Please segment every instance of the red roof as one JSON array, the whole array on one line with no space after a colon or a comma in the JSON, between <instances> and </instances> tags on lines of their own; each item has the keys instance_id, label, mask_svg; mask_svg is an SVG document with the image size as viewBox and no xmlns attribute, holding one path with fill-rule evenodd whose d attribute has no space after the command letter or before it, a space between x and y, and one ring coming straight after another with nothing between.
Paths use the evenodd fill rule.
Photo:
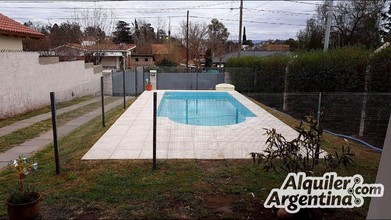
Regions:
<instances>
[{"instance_id":1,"label":"red roof","mask_svg":"<svg viewBox=\"0 0 391 220\"><path fill-rule=\"evenodd\" d=\"M10 35L17 36L25 37L40 38L44 37L44 34L35 31L27 27L8 17L0 13L0 34Z\"/></svg>"}]
</instances>

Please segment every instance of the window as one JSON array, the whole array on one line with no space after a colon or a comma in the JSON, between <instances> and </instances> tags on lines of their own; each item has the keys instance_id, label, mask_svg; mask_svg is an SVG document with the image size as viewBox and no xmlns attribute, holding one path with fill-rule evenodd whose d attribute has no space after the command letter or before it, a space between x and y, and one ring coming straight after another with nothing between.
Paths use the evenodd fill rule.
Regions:
<instances>
[{"instance_id":1,"label":"window","mask_svg":"<svg viewBox=\"0 0 391 220\"><path fill-rule=\"evenodd\" d=\"M139 62L139 58L135 58L135 62Z\"/></svg>"},{"instance_id":2,"label":"window","mask_svg":"<svg viewBox=\"0 0 391 220\"><path fill-rule=\"evenodd\" d=\"M148 62L148 58L143 59L146 61L144 62Z\"/></svg>"}]
</instances>

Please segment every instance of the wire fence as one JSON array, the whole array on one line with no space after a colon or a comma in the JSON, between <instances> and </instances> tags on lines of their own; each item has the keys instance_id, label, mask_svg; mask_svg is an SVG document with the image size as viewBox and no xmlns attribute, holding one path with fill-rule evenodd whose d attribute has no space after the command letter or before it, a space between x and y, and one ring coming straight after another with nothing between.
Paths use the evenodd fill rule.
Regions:
<instances>
[{"instance_id":1,"label":"wire fence","mask_svg":"<svg viewBox=\"0 0 391 220\"><path fill-rule=\"evenodd\" d=\"M391 111L391 93L343 93L339 92L329 93L322 93L321 101L318 92L296 93L286 93L284 97L284 92L269 93L263 91L283 91L284 85L274 88L266 88L263 86L267 81L267 77L255 73L253 68L218 68L188 69L184 67L156 67L157 73L151 75L148 68L144 68L131 72L126 72L125 80L126 88L126 95L134 95L141 94L145 89L145 81L147 80L153 84L153 89L164 90L214 90L216 85L222 83L230 83L235 86L235 90L262 103L285 113L297 119L303 120L306 115L317 115L319 102L320 100L320 109L323 114L321 120L324 129L363 140L376 147L382 148L383 146L389 118ZM113 78L113 85L117 92L113 92L113 95L123 95L123 89L122 73L114 73ZM189 106L193 105L192 101Z\"/></svg>"},{"instance_id":2,"label":"wire fence","mask_svg":"<svg viewBox=\"0 0 391 220\"><path fill-rule=\"evenodd\" d=\"M247 93L246 95L262 103L279 111L284 112L297 119L303 120L305 116L310 115L316 116L318 109L319 100L321 104L322 117L321 121L323 128L338 133L361 139L379 148L383 148L384 141L391 112L391 93L322 93L320 101L319 98L319 93L289 93L285 95L285 103L284 100L284 93Z\"/></svg>"}]
</instances>

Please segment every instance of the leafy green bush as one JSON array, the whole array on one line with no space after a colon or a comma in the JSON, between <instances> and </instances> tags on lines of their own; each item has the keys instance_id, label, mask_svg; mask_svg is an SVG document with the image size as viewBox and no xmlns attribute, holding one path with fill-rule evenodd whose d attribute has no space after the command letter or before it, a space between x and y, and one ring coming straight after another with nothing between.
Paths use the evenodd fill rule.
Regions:
<instances>
[{"instance_id":1,"label":"leafy green bush","mask_svg":"<svg viewBox=\"0 0 391 220\"><path fill-rule=\"evenodd\" d=\"M236 58L228 60L228 72L230 73L231 81L235 85L237 91L244 92L284 92L284 83L285 67L289 60L289 56L281 56L263 57L244 57Z\"/></svg>"},{"instance_id":2,"label":"leafy green bush","mask_svg":"<svg viewBox=\"0 0 391 220\"><path fill-rule=\"evenodd\" d=\"M260 60L260 64L256 70L256 77L255 92L284 92L284 85L285 69L288 63L290 58L287 56L274 56L272 57L265 57Z\"/></svg>"},{"instance_id":3,"label":"leafy green bush","mask_svg":"<svg viewBox=\"0 0 391 220\"><path fill-rule=\"evenodd\" d=\"M373 54L373 51L357 47L346 47L322 52L324 51L301 52L289 65L289 73L287 76L288 88L288 92L364 92L365 82L365 76L368 66L370 66L369 70L370 78L369 92L391 92L391 47L384 50L378 53ZM279 55L281 56L261 57L248 57L232 58L228 60L227 65L232 81L238 91L243 92L283 92L285 83L285 70L292 57Z\"/></svg>"},{"instance_id":4,"label":"leafy green bush","mask_svg":"<svg viewBox=\"0 0 391 220\"><path fill-rule=\"evenodd\" d=\"M369 51L358 48L341 48L326 52L318 51L299 54L289 67L288 82L288 92L360 92L364 91L365 73Z\"/></svg>"},{"instance_id":5,"label":"leafy green bush","mask_svg":"<svg viewBox=\"0 0 391 220\"><path fill-rule=\"evenodd\" d=\"M370 69L371 81L369 89L369 91L376 92L391 92L391 46L389 46L389 47L373 55L370 60L371 65Z\"/></svg>"}]
</instances>

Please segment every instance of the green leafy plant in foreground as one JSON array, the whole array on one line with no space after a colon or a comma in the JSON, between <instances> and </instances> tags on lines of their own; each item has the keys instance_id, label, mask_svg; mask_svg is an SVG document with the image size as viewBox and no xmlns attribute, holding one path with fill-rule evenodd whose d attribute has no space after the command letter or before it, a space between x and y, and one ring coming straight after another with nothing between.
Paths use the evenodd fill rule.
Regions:
<instances>
[{"instance_id":1,"label":"green leafy plant in foreground","mask_svg":"<svg viewBox=\"0 0 391 220\"><path fill-rule=\"evenodd\" d=\"M320 166L320 162L318 158L323 154L320 152L321 135L322 129L318 127L316 119L310 115L306 117L308 125L304 125L303 121L296 129L298 132L298 137L288 142L285 137L274 129L265 129L268 137L266 141L267 148L265 149L263 153L252 152L251 154L254 163L263 164L263 167L266 171L273 170L282 180L288 173L295 172L293 173L304 172L309 175L319 174L315 172L321 174L333 171L342 164L345 168L353 162L351 157L354 156L349 147L342 145L342 149L340 153L334 151L334 155L324 152L324 166Z\"/></svg>"}]
</instances>

